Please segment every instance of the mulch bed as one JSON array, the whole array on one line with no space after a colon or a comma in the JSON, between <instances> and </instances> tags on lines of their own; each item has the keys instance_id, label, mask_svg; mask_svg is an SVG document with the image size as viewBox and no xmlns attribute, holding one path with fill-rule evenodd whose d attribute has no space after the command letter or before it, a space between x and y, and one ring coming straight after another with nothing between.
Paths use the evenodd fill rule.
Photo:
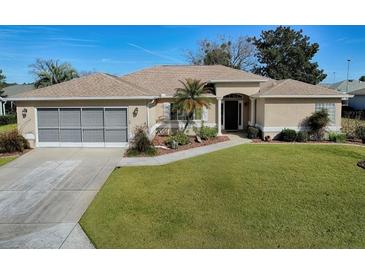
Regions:
<instances>
[{"instance_id":1,"label":"mulch bed","mask_svg":"<svg viewBox=\"0 0 365 274\"><path fill-rule=\"evenodd\" d=\"M217 137L209 139L210 140L204 140L203 139L201 143L196 142L196 141L195 137L190 137L190 143L186 145L181 145L180 147L179 145L177 149L166 149L158 147L157 150L157 155L162 155L176 152L186 150L193 148L210 145L213 144L222 142L229 141L229 137L227 136L217 136ZM165 140L169 137L167 136L156 136L153 141L154 146L165 146Z\"/></svg>"}]
</instances>

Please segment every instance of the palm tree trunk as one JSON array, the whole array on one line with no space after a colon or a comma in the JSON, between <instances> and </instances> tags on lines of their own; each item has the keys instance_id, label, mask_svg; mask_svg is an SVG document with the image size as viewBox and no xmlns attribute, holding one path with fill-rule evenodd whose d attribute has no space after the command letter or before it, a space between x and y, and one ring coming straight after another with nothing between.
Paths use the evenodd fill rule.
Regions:
<instances>
[{"instance_id":1,"label":"palm tree trunk","mask_svg":"<svg viewBox=\"0 0 365 274\"><path fill-rule=\"evenodd\" d=\"M186 118L186 122L184 128L183 133L185 133L189 124L191 119L192 113L189 113Z\"/></svg>"}]
</instances>

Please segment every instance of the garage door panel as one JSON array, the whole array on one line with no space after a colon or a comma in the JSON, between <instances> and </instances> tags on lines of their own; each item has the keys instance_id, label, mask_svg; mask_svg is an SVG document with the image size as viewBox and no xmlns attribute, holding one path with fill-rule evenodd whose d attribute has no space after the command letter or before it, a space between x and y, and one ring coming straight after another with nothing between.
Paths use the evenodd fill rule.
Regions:
<instances>
[{"instance_id":1,"label":"garage door panel","mask_svg":"<svg viewBox=\"0 0 365 274\"><path fill-rule=\"evenodd\" d=\"M38 138L39 142L58 142L59 140L59 130L57 129L39 129L38 132Z\"/></svg>"},{"instance_id":2,"label":"garage door panel","mask_svg":"<svg viewBox=\"0 0 365 274\"><path fill-rule=\"evenodd\" d=\"M81 143L82 141L81 133L81 129L60 129L60 142L66 142Z\"/></svg>"},{"instance_id":3,"label":"garage door panel","mask_svg":"<svg viewBox=\"0 0 365 274\"><path fill-rule=\"evenodd\" d=\"M38 127L43 128L52 127L50 128L58 127L59 123L58 110L57 108L53 109L49 109L43 108L45 109L38 109L37 113L38 123Z\"/></svg>"},{"instance_id":4,"label":"garage door panel","mask_svg":"<svg viewBox=\"0 0 365 274\"><path fill-rule=\"evenodd\" d=\"M103 109L101 108L84 108L86 109L82 109L82 123L83 127L101 127L101 129L104 125L104 118Z\"/></svg>"},{"instance_id":5,"label":"garage door panel","mask_svg":"<svg viewBox=\"0 0 365 274\"><path fill-rule=\"evenodd\" d=\"M114 143L127 142L127 129L106 129L105 132L105 136L106 142L110 143Z\"/></svg>"},{"instance_id":6,"label":"garage door panel","mask_svg":"<svg viewBox=\"0 0 365 274\"><path fill-rule=\"evenodd\" d=\"M95 143L98 142L104 142L104 130L102 129L84 129L83 132L83 142Z\"/></svg>"},{"instance_id":7,"label":"garage door panel","mask_svg":"<svg viewBox=\"0 0 365 274\"><path fill-rule=\"evenodd\" d=\"M68 109L60 109L60 126L61 128L66 127L64 128L71 127L80 128L81 126L81 110L76 108L70 108Z\"/></svg>"},{"instance_id":8,"label":"garage door panel","mask_svg":"<svg viewBox=\"0 0 365 274\"><path fill-rule=\"evenodd\" d=\"M112 108L106 108L105 111L105 127L118 127L120 128L127 127L127 111L126 109Z\"/></svg>"}]
</instances>

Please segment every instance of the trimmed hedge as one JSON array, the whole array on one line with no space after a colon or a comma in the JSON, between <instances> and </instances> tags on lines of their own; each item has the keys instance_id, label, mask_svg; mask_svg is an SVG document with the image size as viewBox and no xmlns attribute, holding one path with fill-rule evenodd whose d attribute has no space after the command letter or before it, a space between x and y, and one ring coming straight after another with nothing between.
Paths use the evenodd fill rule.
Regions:
<instances>
[{"instance_id":1,"label":"trimmed hedge","mask_svg":"<svg viewBox=\"0 0 365 274\"><path fill-rule=\"evenodd\" d=\"M204 126L204 124L199 128L195 129L195 131L196 135L200 137L203 140L207 140L216 137L218 133L218 131L217 127L212 127Z\"/></svg>"},{"instance_id":2,"label":"trimmed hedge","mask_svg":"<svg viewBox=\"0 0 365 274\"><path fill-rule=\"evenodd\" d=\"M257 139L259 137L260 131L258 128L251 126L249 126L248 129L248 134L247 134L249 139Z\"/></svg>"},{"instance_id":3,"label":"trimmed hedge","mask_svg":"<svg viewBox=\"0 0 365 274\"><path fill-rule=\"evenodd\" d=\"M3 125L12 124L17 123L17 119L16 115L3 115L5 116L0 116L0 126Z\"/></svg>"},{"instance_id":4,"label":"trimmed hedge","mask_svg":"<svg viewBox=\"0 0 365 274\"><path fill-rule=\"evenodd\" d=\"M281 140L287 142L294 142L296 139L297 138L297 134L295 130L285 128L281 131L280 136Z\"/></svg>"},{"instance_id":5,"label":"trimmed hedge","mask_svg":"<svg viewBox=\"0 0 365 274\"><path fill-rule=\"evenodd\" d=\"M346 142L347 137L346 134L343 133L331 132L329 134L329 140L333 142L339 143L343 143Z\"/></svg>"},{"instance_id":6,"label":"trimmed hedge","mask_svg":"<svg viewBox=\"0 0 365 274\"><path fill-rule=\"evenodd\" d=\"M309 138L309 136L307 132L305 131L301 131L297 132L296 142L297 141L298 142L307 142Z\"/></svg>"},{"instance_id":7,"label":"trimmed hedge","mask_svg":"<svg viewBox=\"0 0 365 274\"><path fill-rule=\"evenodd\" d=\"M174 141L179 145L185 145L189 143L190 141L189 136L182 132L177 132L177 133L169 137L165 142L166 145L171 148L173 147L173 143Z\"/></svg>"}]
</instances>

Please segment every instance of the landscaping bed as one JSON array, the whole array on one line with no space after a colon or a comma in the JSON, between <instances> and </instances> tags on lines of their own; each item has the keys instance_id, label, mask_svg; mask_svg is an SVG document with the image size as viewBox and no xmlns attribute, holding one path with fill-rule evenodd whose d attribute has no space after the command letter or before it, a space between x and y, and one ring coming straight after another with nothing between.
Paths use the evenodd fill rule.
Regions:
<instances>
[{"instance_id":1,"label":"landscaping bed","mask_svg":"<svg viewBox=\"0 0 365 274\"><path fill-rule=\"evenodd\" d=\"M299 144L306 144L304 143L311 144L348 144L365 146L361 139L351 139L353 140L348 139L344 142L338 143L327 140L315 141L309 140L305 142L299 142L293 141L295 142L289 142L289 143L294 144L292 143ZM288 142L284 141L280 140L275 140L267 141L260 139L252 139L252 143L257 144L263 143L270 144L288 144Z\"/></svg>"},{"instance_id":2,"label":"landscaping bed","mask_svg":"<svg viewBox=\"0 0 365 274\"><path fill-rule=\"evenodd\" d=\"M197 142L196 137L189 137L190 141L188 144L184 145L180 145L176 148L178 149L173 149L166 147L165 143L169 136L156 136L153 141L153 143L155 146L157 150L157 155L162 155L176 152L198 147L205 146L213 144L222 142L229 141L229 137L227 136L219 136L205 140L201 140L201 143Z\"/></svg>"}]
</instances>

